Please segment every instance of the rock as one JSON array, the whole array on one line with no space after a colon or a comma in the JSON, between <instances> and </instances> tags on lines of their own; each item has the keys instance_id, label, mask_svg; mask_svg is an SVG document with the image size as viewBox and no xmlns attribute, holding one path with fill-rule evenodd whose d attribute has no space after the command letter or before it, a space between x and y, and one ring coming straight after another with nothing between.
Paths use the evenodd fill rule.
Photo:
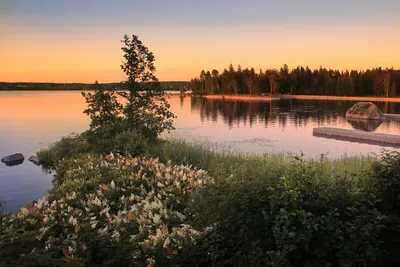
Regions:
<instances>
[{"instance_id":1,"label":"rock","mask_svg":"<svg viewBox=\"0 0 400 267\"><path fill-rule=\"evenodd\" d=\"M384 119L384 115L380 109L374 104L371 102L356 102L346 113L346 118L349 119L370 119L368 120L376 119L380 120Z\"/></svg>"},{"instance_id":2,"label":"rock","mask_svg":"<svg viewBox=\"0 0 400 267\"><path fill-rule=\"evenodd\" d=\"M28 160L38 166L42 164L41 163L40 159L36 156L32 156L28 158Z\"/></svg>"},{"instance_id":3,"label":"rock","mask_svg":"<svg viewBox=\"0 0 400 267\"><path fill-rule=\"evenodd\" d=\"M2 158L1 161L2 162L6 164L8 166L13 166L18 165L23 163L24 159L24 158L23 154L19 153L16 153Z\"/></svg>"}]
</instances>

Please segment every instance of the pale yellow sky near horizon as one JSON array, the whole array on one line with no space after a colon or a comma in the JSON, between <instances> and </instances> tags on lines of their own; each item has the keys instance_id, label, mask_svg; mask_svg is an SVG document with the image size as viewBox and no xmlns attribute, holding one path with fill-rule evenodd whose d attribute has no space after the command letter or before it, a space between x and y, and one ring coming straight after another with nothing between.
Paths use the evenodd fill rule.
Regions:
<instances>
[{"instance_id":1,"label":"pale yellow sky near horizon","mask_svg":"<svg viewBox=\"0 0 400 267\"><path fill-rule=\"evenodd\" d=\"M15 15L9 15L0 20L0 30L3 37L0 41L0 81L11 82L78 82L91 83L97 80L101 82L117 82L125 79L120 67L122 55L120 40L125 33L137 35L156 57L157 76L160 81L187 80L199 76L200 71L216 69L221 72L232 63L235 67L239 64L244 68L266 69L279 68L286 63L291 70L299 65L315 68L323 67L342 70L351 69L364 70L376 67L400 69L400 31L398 19L379 17L380 23L370 23L354 19L349 19L325 25L319 20L275 24L271 23L249 24L243 25L239 23L230 27L222 25L189 26L183 21L174 25L160 23L134 26L109 23L98 25L92 23L70 22L63 28L57 28L50 24L46 26L42 23L35 24L34 20Z\"/></svg>"}]
</instances>

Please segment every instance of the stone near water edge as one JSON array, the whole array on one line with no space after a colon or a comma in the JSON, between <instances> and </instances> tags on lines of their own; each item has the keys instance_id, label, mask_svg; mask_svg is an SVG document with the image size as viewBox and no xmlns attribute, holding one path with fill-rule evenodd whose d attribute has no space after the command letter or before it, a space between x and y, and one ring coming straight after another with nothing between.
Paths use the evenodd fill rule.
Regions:
<instances>
[{"instance_id":1,"label":"stone near water edge","mask_svg":"<svg viewBox=\"0 0 400 267\"><path fill-rule=\"evenodd\" d=\"M374 104L371 102L356 102L346 113L346 118L349 119L373 120L380 120L384 119L384 115L380 109Z\"/></svg>"},{"instance_id":2,"label":"stone near water edge","mask_svg":"<svg viewBox=\"0 0 400 267\"><path fill-rule=\"evenodd\" d=\"M2 162L6 164L8 166L13 166L18 165L23 163L24 159L24 157L22 153L17 153L15 154L9 155L2 158L1 161Z\"/></svg>"},{"instance_id":3,"label":"stone near water edge","mask_svg":"<svg viewBox=\"0 0 400 267\"><path fill-rule=\"evenodd\" d=\"M28 160L38 166L42 164L41 163L40 159L36 156L32 156L28 158Z\"/></svg>"}]
</instances>

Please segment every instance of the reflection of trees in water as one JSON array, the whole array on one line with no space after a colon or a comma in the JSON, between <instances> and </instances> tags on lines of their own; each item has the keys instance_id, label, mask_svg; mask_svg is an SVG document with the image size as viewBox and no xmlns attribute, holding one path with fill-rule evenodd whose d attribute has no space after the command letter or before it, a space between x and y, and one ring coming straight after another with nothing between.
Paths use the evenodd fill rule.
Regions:
<instances>
[{"instance_id":1,"label":"reflection of trees in water","mask_svg":"<svg viewBox=\"0 0 400 267\"><path fill-rule=\"evenodd\" d=\"M262 101L245 101L226 99L210 99L198 97L191 97L191 106L192 112L199 112L202 121L208 120L217 121L221 119L230 127L242 124L246 126L248 122L251 128L255 122L264 122L265 126L276 124L283 129L289 124L296 128L301 127L305 127L310 123L317 126L328 125L332 125L346 123L345 115L347 111L355 102L347 101L332 101L310 100L298 100ZM377 106L386 113L395 113L396 109L400 111L400 105L396 103L377 103ZM368 125L352 124L355 128L368 130L375 129L380 125Z\"/></svg>"},{"instance_id":2,"label":"reflection of trees in water","mask_svg":"<svg viewBox=\"0 0 400 267\"><path fill-rule=\"evenodd\" d=\"M383 120L347 120L352 126L354 129L363 131L372 132L374 131L382 124Z\"/></svg>"}]
</instances>

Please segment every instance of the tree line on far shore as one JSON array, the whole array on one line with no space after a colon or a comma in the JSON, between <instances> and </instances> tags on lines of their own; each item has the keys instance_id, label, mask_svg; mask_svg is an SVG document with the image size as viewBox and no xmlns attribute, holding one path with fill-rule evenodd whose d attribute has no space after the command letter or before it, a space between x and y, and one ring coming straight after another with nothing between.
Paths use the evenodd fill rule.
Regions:
<instances>
[{"instance_id":1,"label":"tree line on far shore","mask_svg":"<svg viewBox=\"0 0 400 267\"><path fill-rule=\"evenodd\" d=\"M236 70L231 63L228 69L224 69L222 73L215 69L210 72L202 70L198 78L191 79L191 88L193 92L197 94L252 95L270 95L283 94L306 95L356 96L374 96L393 97L397 96L397 89L400 85L400 70L390 69L383 69L380 67L364 71L350 70L342 71L330 69L322 68L312 70L308 67L299 66L291 71L286 64L278 70L274 69L262 70L257 71L253 68L243 70L239 64Z\"/></svg>"}]
</instances>

